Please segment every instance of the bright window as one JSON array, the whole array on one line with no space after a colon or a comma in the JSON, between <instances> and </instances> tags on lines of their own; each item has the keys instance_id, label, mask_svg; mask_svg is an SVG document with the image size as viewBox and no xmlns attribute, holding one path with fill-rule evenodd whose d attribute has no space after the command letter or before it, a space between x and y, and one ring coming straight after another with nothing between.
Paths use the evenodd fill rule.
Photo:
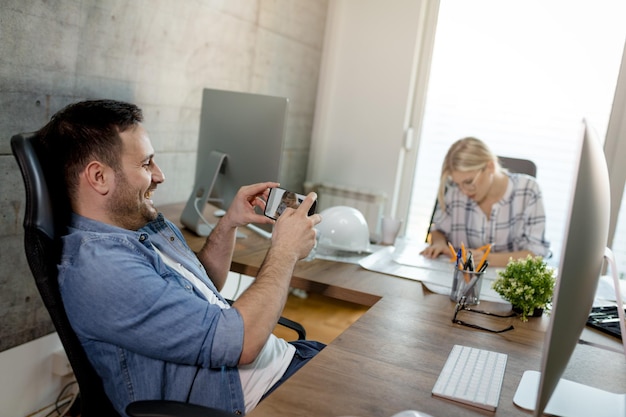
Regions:
<instances>
[{"instance_id":1,"label":"bright window","mask_svg":"<svg viewBox=\"0 0 626 417\"><path fill-rule=\"evenodd\" d=\"M551 242L555 261L559 260L573 177L580 124L583 117L588 119L601 137L605 136L626 35L626 4L623 0L591 1L532 1L504 2L496 0L473 1L459 0L441 0L431 71L410 211L406 230L409 238L424 239L437 191L441 164L448 148L455 140L468 136L474 136L486 141L496 154L533 160L538 168L537 178L543 190L547 215L547 237ZM626 257L616 253L618 260L625 264L620 270L626 270Z\"/></svg>"}]
</instances>

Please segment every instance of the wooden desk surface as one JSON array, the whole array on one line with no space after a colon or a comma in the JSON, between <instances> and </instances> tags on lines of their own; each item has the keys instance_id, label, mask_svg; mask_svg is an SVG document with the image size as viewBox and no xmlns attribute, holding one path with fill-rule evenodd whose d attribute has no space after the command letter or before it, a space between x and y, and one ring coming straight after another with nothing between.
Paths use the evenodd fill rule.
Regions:
<instances>
[{"instance_id":1,"label":"wooden desk surface","mask_svg":"<svg viewBox=\"0 0 626 417\"><path fill-rule=\"evenodd\" d=\"M317 356L258 406L250 415L254 417L301 416L330 416L389 417L402 410L413 409L437 416L478 416L482 415L527 416L531 414L513 404L513 397L524 370L539 370L544 333L550 318L546 316L523 323L518 319L491 319L467 312L463 319L495 329L513 324L516 329L502 334L494 334L453 324L451 320L455 305L447 297L429 292L420 282L386 275L366 270L357 265L315 260L310 262L300 261L296 267L292 281L294 287L370 306L367 312ZM508 353L508 361L498 408L494 413L431 396L431 390L454 343ZM595 347L578 345L563 377L612 392L626 392L626 359L624 355ZM242 229L249 237L238 240L232 266L232 271L255 276L270 243L250 230ZM614 340L586 329L584 335L618 349L621 345ZM167 218L177 223L183 205L174 205L161 208ZM190 246L197 251L205 240L183 230ZM494 312L502 311L502 304L482 302L479 308Z\"/></svg>"}]
</instances>

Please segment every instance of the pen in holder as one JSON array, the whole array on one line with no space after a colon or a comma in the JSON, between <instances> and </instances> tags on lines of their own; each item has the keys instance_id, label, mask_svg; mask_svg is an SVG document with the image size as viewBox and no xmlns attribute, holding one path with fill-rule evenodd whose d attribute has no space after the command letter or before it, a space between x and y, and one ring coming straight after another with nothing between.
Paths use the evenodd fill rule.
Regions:
<instances>
[{"instance_id":1,"label":"pen in holder","mask_svg":"<svg viewBox=\"0 0 626 417\"><path fill-rule=\"evenodd\" d=\"M464 295L466 298L466 304L478 304L480 299L480 292L482 284L482 279L484 274L484 270L479 272L477 271L463 270L455 267L454 271L452 287L450 295L450 299L455 302L458 302Z\"/></svg>"}]
</instances>

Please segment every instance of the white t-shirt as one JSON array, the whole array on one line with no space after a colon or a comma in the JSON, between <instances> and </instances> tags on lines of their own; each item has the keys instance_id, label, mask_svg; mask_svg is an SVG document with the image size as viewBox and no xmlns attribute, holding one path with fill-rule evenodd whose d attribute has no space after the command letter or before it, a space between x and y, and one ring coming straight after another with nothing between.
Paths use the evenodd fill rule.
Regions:
<instances>
[{"instance_id":1,"label":"white t-shirt","mask_svg":"<svg viewBox=\"0 0 626 417\"><path fill-rule=\"evenodd\" d=\"M266 392L282 377L289 365L296 351L295 347L282 339L271 334L258 356L251 364L237 366L244 395L246 413L253 410ZM232 308L226 303L222 302L210 288L182 265L161 252L153 246L156 251L167 265L175 270L193 284L195 288L203 294L211 304L215 304L225 309Z\"/></svg>"}]
</instances>

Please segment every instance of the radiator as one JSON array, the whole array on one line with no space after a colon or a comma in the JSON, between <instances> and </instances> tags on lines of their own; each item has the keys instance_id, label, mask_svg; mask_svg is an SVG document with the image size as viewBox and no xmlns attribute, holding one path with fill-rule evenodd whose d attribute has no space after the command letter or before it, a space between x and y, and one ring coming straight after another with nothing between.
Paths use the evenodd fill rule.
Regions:
<instances>
[{"instance_id":1,"label":"radiator","mask_svg":"<svg viewBox=\"0 0 626 417\"><path fill-rule=\"evenodd\" d=\"M314 183L308 182L304 184L306 193L314 191L318 194L317 213L332 206L348 206L358 209L364 216L367 222L370 233L370 240L377 241L380 234L380 221L383 215L384 210L387 197L385 193L353 188L329 183Z\"/></svg>"}]
</instances>

